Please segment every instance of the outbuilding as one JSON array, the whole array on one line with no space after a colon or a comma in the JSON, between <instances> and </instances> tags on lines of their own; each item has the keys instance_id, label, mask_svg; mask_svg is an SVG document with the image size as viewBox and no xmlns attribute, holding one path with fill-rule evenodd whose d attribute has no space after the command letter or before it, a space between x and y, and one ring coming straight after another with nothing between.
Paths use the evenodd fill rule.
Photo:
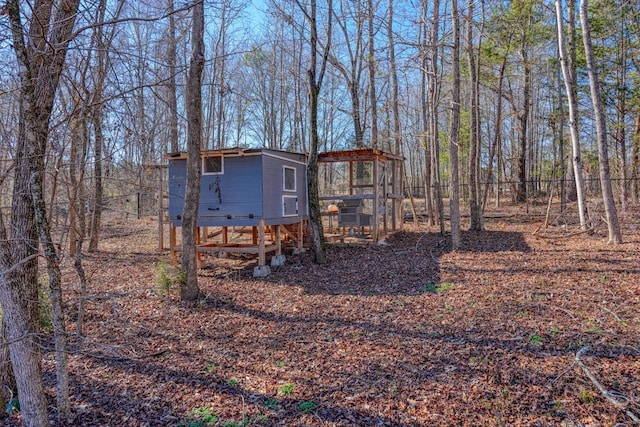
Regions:
<instances>
[{"instance_id":1,"label":"outbuilding","mask_svg":"<svg viewBox=\"0 0 640 427\"><path fill-rule=\"evenodd\" d=\"M199 252L224 252L255 253L259 255L258 266L254 271L254 277L269 274L269 268L266 264L265 253L275 252L271 265L280 265L284 260L281 250L282 233L297 234L298 247L302 247L302 227L308 216L306 158L304 154L260 148L253 149L234 148L201 151L201 185L197 224L199 228L220 227L221 243L207 242L207 231L197 248ZM187 152L168 154L169 217L172 224L171 241L172 253L177 252L175 228L182 225L181 217L183 209L186 180ZM228 242L229 227L248 227L252 229L253 241L247 245Z\"/></svg>"}]
</instances>

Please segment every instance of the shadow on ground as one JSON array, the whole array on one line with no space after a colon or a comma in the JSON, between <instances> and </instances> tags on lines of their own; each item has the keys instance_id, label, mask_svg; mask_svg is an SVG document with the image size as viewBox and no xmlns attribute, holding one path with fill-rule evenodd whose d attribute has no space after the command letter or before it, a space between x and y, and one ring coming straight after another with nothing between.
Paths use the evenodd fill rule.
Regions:
<instances>
[{"instance_id":1,"label":"shadow on ground","mask_svg":"<svg viewBox=\"0 0 640 427\"><path fill-rule=\"evenodd\" d=\"M440 257L451 250L448 237L435 233L406 232L402 231L389 236L384 245L328 245L328 262L324 265L314 264L311 253L289 256L284 266L272 269L272 274L262 280L275 283L302 286L308 294L317 294L338 295L342 294L365 295L415 295L423 293L427 285L438 285L441 281ZM493 231L489 232L463 232L461 252L499 252L503 251L528 253L532 250L527 244L522 233ZM250 274L248 267L242 274Z\"/></svg>"}]
</instances>

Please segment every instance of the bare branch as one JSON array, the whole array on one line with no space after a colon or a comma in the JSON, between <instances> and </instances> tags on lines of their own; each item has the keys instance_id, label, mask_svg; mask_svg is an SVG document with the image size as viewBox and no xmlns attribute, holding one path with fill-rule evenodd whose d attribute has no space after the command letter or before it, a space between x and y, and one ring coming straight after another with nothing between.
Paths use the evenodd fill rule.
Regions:
<instances>
[{"instance_id":1,"label":"bare branch","mask_svg":"<svg viewBox=\"0 0 640 427\"><path fill-rule=\"evenodd\" d=\"M584 346L578 352L575 358L578 365L605 398L617 408L625 412L626 415L636 423L640 423L640 418L634 414L631 410L629 410L626 402L620 402L619 398L628 402L629 399L625 396L618 394L614 394L607 390L597 379L586 365L582 362L581 357L586 353L591 350L591 346Z\"/></svg>"},{"instance_id":2,"label":"bare branch","mask_svg":"<svg viewBox=\"0 0 640 427\"><path fill-rule=\"evenodd\" d=\"M172 11L158 16L148 17L147 18L141 17L137 17L121 18L109 20L98 23L96 23L79 28L72 36L71 38L75 38L77 36L81 33L87 30L92 29L98 26L102 26L113 25L128 22L154 22L162 20L168 18L169 16L177 14L181 12L190 10L196 5L203 2L203 0L199 0L180 8Z\"/></svg>"}]
</instances>

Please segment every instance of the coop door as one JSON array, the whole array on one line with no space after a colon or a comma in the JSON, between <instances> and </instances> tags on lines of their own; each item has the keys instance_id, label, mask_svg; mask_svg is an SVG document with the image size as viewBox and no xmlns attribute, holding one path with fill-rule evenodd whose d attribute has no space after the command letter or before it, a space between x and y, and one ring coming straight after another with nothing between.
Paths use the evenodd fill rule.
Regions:
<instances>
[{"instance_id":1,"label":"coop door","mask_svg":"<svg viewBox=\"0 0 640 427\"><path fill-rule=\"evenodd\" d=\"M298 196L283 196L283 216L298 216Z\"/></svg>"}]
</instances>

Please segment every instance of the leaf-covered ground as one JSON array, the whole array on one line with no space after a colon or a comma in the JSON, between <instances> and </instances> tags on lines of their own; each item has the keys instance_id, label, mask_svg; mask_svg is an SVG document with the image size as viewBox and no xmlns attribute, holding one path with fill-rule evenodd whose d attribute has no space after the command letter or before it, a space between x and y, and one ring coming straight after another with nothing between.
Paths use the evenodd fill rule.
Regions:
<instances>
[{"instance_id":1,"label":"leaf-covered ground","mask_svg":"<svg viewBox=\"0 0 640 427\"><path fill-rule=\"evenodd\" d=\"M488 219L485 232L464 232L462 250L450 251L448 240L425 225L409 225L386 240L388 246L336 245L329 248L329 264L313 265L310 254L287 254L287 263L260 281L252 277L255 258L208 259L199 279L205 298L196 304L178 302L175 289L165 296L156 283L157 261L166 257L155 252L155 223L151 220L109 221L100 251L84 258L89 280L82 339L75 337L79 282L71 266L65 270L71 353L70 363L73 416L70 425L129 426L246 426L632 426L632 415L640 416L640 240L638 215L624 218L624 245L608 246L603 231L562 239L542 238L533 234L544 218L540 216L509 214ZM46 378L53 408L54 378L53 353L45 353ZM625 407L617 408L595 386L584 367ZM580 367L575 355L588 345L582 356Z\"/></svg>"}]
</instances>

